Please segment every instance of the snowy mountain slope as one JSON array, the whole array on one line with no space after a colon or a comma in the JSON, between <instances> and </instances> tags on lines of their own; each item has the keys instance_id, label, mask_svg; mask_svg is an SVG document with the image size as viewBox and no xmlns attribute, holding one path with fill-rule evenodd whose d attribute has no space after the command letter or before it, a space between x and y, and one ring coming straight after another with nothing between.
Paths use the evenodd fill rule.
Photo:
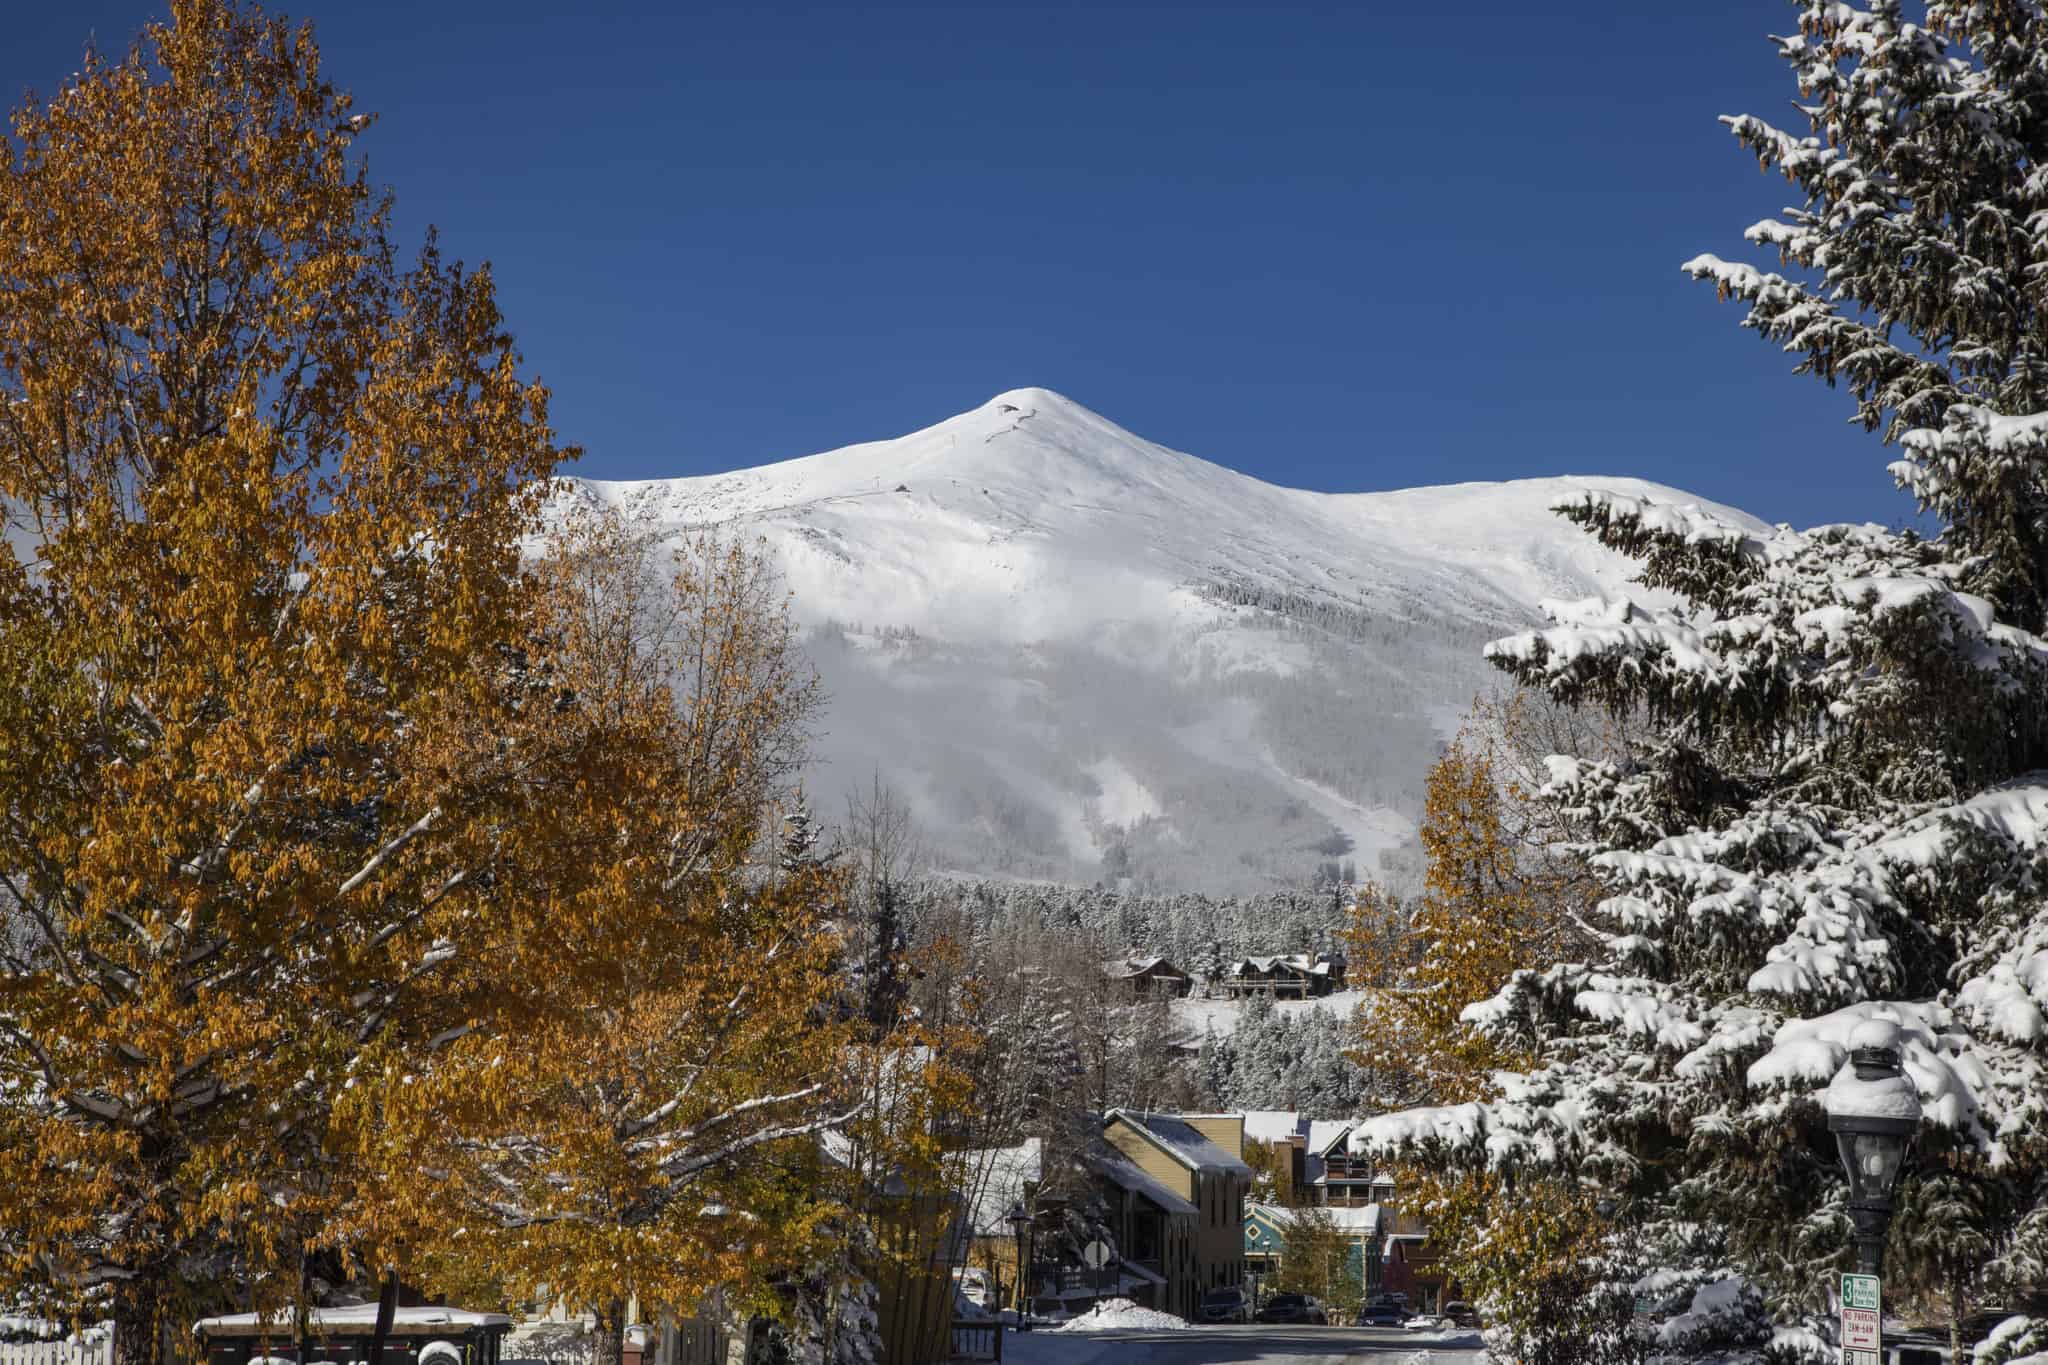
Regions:
<instances>
[{"instance_id":1,"label":"snowy mountain slope","mask_svg":"<svg viewBox=\"0 0 2048 1365\"><path fill-rule=\"evenodd\" d=\"M1073 878L1125 875L1219 892L1312 875L1320 862L1353 858L1364 871L1412 836L1423 771L1475 691L1494 685L1478 649L1486 639L1535 621L1537 600L1619 587L1629 567L1547 510L1587 486L1691 503L1690 496L1636 480L1557 478L1341 496L1281 488L1146 441L1052 391L1020 388L920 432L720 476L633 482L564 481L556 506L609 505L664 529L712 526L764 537L787 577L809 649L833 698L810 790L825 805L876 771L911 799L943 862L964 871Z\"/></svg>"}]
</instances>

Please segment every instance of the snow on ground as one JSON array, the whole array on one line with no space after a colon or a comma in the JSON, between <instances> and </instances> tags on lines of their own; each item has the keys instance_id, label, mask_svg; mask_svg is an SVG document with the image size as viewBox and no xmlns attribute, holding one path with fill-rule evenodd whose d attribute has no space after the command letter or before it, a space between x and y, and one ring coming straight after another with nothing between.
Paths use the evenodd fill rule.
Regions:
<instances>
[{"instance_id":1,"label":"snow on ground","mask_svg":"<svg viewBox=\"0 0 2048 1365\"><path fill-rule=\"evenodd\" d=\"M1381 867L1381 854L1396 851L1417 837L1418 827L1414 820L1387 806L1362 806L1328 786L1290 772L1269 750L1265 756L1267 769L1282 787L1295 793L1351 841L1352 847L1344 856L1368 871ZM1456 722L1442 733L1456 734Z\"/></svg>"},{"instance_id":2,"label":"snow on ground","mask_svg":"<svg viewBox=\"0 0 2048 1365\"><path fill-rule=\"evenodd\" d=\"M1139 1305L1126 1298L1113 1298L1104 1301L1083 1314L1052 1330L1065 1333L1079 1333L1124 1330L1189 1330L1190 1324L1184 1319Z\"/></svg>"},{"instance_id":3,"label":"snow on ground","mask_svg":"<svg viewBox=\"0 0 2048 1365\"><path fill-rule=\"evenodd\" d=\"M1172 1009L1176 1018L1197 1040L1212 1023L1218 1035L1229 1034L1246 1005L1242 1000L1218 998L1205 1000L1192 995L1173 1002ZM1319 1008L1342 1020L1354 1013L1364 994L1363 990L1350 990L1305 1000L1277 1000L1274 1007L1281 1013L1303 1013Z\"/></svg>"},{"instance_id":4,"label":"snow on ground","mask_svg":"<svg viewBox=\"0 0 2048 1365\"><path fill-rule=\"evenodd\" d=\"M1158 800L1114 757L1106 757L1084 769L1100 787L1100 795L1094 799L1094 814L1104 823L1128 827L1163 813Z\"/></svg>"}]
</instances>

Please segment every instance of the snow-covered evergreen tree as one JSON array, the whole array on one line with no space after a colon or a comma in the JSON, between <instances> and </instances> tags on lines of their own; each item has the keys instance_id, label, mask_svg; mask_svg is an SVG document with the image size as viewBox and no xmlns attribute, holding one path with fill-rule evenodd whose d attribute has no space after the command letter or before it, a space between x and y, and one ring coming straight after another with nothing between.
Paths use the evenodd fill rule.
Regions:
<instances>
[{"instance_id":1,"label":"snow-covered evergreen tree","mask_svg":"<svg viewBox=\"0 0 2048 1365\"><path fill-rule=\"evenodd\" d=\"M1534 1165L1574 1172L1609 1190L1636 1228L1701 1278L1731 1262L1758 1285L1780 1318L1819 1308L1848 1247L1843 1184L1819 1102L1855 1024L1872 1016L1897 1022L1927 1117L1903 1199L1942 1207L1952 1248L1982 1237L1990 1293L2040 1288L2048 1099L2048 727L2048 314L2048 13L2032 4L1929 3L1917 20L1900 4L1810 3L1781 49L1807 96L1811 135L1787 134L1752 116L1727 120L1740 141L1801 188L1806 202L1747 234L1780 252L1789 275L1701 256L1686 269L1750 305L1746 324L1802 358L1801 369L1853 391L1861 421L1904 448L1892 471L1940 531L1932 540L1870 526L1762 533L1683 508L1597 493L1560 510L1606 544L1641 560L1643 595L1548 606L1555 626L1493 644L1495 663L1560 700L1647 711L1660 739L1629 766L1553 759L1547 789L1609 893L1590 917L1598 947L1584 960L1521 973L1466 1019L1537 1056L1488 1102L1386 1117L1367 1127L1368 1142L1503 1168Z\"/></svg>"}]
</instances>

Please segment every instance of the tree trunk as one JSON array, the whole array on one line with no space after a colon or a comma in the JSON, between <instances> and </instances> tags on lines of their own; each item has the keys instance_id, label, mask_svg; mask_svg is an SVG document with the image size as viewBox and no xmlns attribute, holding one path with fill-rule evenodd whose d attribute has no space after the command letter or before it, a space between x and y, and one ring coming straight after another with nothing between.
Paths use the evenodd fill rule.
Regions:
<instances>
[{"instance_id":1,"label":"tree trunk","mask_svg":"<svg viewBox=\"0 0 2048 1365\"><path fill-rule=\"evenodd\" d=\"M174 1313L178 1297L169 1266L149 1266L133 1278L117 1285L111 1307L116 1365L172 1365L164 1347L177 1326Z\"/></svg>"},{"instance_id":2,"label":"tree trunk","mask_svg":"<svg viewBox=\"0 0 2048 1365\"><path fill-rule=\"evenodd\" d=\"M618 1298L611 1298L602 1302L596 1309L593 1346L593 1365L623 1365L625 1326L625 1302Z\"/></svg>"},{"instance_id":3,"label":"tree trunk","mask_svg":"<svg viewBox=\"0 0 2048 1365\"><path fill-rule=\"evenodd\" d=\"M1959 1273L1951 1273L1948 1279L1950 1318L1950 1365L1964 1365L1962 1334L1962 1322L1965 1306L1965 1285L1963 1276Z\"/></svg>"},{"instance_id":4,"label":"tree trunk","mask_svg":"<svg viewBox=\"0 0 2048 1365\"><path fill-rule=\"evenodd\" d=\"M371 1339L368 1365L384 1365L386 1347L395 1318L399 1285L396 1267L387 1270L380 1287L378 1307Z\"/></svg>"}]
</instances>

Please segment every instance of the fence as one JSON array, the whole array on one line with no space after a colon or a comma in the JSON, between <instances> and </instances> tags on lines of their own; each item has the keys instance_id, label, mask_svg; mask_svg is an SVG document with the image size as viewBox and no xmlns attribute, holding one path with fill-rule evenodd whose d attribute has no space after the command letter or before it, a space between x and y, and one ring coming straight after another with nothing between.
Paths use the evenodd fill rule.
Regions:
<instances>
[{"instance_id":1,"label":"fence","mask_svg":"<svg viewBox=\"0 0 2048 1365\"><path fill-rule=\"evenodd\" d=\"M98 1338L89 1342L59 1341L20 1344L0 1344L0 1365L113 1365L114 1356L111 1332L93 1334Z\"/></svg>"},{"instance_id":2,"label":"fence","mask_svg":"<svg viewBox=\"0 0 2048 1365\"><path fill-rule=\"evenodd\" d=\"M729 1342L727 1335L713 1322L702 1318L691 1318L668 1327L667 1358L658 1365L726 1365Z\"/></svg>"},{"instance_id":3,"label":"fence","mask_svg":"<svg viewBox=\"0 0 2048 1365\"><path fill-rule=\"evenodd\" d=\"M1001 1321L969 1320L954 1320L951 1327L951 1359L957 1361L987 1361L999 1364L1003 1358L1003 1325Z\"/></svg>"}]
</instances>

